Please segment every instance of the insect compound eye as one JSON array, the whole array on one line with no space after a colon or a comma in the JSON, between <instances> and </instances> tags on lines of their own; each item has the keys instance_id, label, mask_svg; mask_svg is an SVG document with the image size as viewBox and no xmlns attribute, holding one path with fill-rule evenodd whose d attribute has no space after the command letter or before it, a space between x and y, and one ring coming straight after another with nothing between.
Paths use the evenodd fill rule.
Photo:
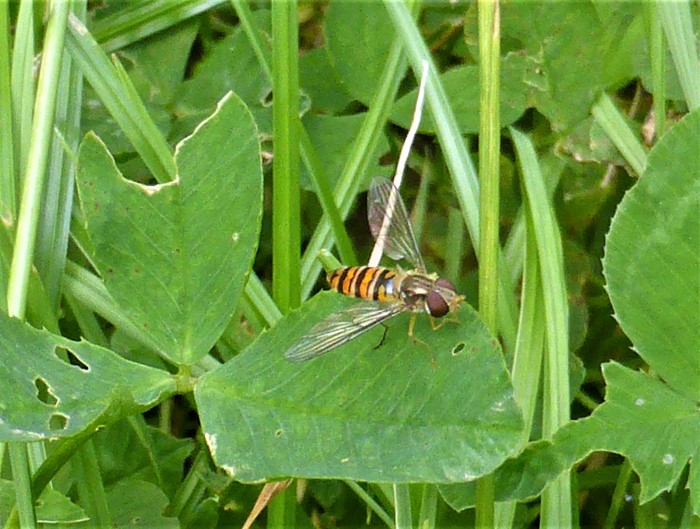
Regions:
<instances>
[{"instance_id":1,"label":"insect compound eye","mask_svg":"<svg viewBox=\"0 0 700 529\"><path fill-rule=\"evenodd\" d=\"M451 290L452 292L456 292L456 290L454 284L449 280L444 278L440 278L435 281L435 286L442 288Z\"/></svg>"},{"instance_id":2,"label":"insect compound eye","mask_svg":"<svg viewBox=\"0 0 700 529\"><path fill-rule=\"evenodd\" d=\"M449 305L439 291L433 290L426 297L426 304L430 315L437 318L445 316L449 311Z\"/></svg>"}]
</instances>

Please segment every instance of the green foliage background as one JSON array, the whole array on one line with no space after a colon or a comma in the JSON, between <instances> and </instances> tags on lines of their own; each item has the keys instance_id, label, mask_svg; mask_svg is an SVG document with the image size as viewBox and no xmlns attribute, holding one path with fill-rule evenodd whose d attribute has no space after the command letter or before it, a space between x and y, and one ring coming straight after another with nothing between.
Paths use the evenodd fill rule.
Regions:
<instances>
[{"instance_id":1,"label":"green foliage background","mask_svg":"<svg viewBox=\"0 0 700 529\"><path fill-rule=\"evenodd\" d=\"M396 1L256 2L209 0L140 0L91 4L74 2L0 2L0 285L7 303L0 319L0 522L4 527L73 526L225 527L243 525L265 481L301 478L271 502L254 526L528 527L694 527L700 517L700 76L697 2L501 2L495 62L486 59L494 41L480 27L493 3ZM407 339L408 316L401 316L311 363L286 363L283 352L326 315L357 303L332 293L313 294L321 287L319 249L335 249L344 265L365 263L372 245L362 203L371 177L391 175L414 110L423 59L428 63L426 106L402 190L428 268L450 277L467 300L454 321L435 331L419 316L415 342ZM480 246L484 225L495 229L501 248L495 255ZM497 179L499 200L478 204L488 174ZM488 308L478 295L493 273L499 288ZM489 112L481 95L496 81L499 105ZM498 338L480 319L491 307L497 316ZM486 140L484 124L500 129L500 148Z\"/></svg>"}]
</instances>

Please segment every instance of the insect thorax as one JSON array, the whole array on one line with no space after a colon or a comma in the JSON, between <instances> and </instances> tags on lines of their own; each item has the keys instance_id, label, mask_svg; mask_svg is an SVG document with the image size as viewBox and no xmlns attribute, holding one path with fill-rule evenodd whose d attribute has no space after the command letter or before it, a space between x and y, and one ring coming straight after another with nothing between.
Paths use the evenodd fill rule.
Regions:
<instances>
[{"instance_id":1,"label":"insect thorax","mask_svg":"<svg viewBox=\"0 0 700 529\"><path fill-rule=\"evenodd\" d=\"M430 274L414 271L408 271L397 281L399 294L400 299L410 307L413 311L425 311L425 301L427 296L434 288L437 278L437 274Z\"/></svg>"}]
</instances>

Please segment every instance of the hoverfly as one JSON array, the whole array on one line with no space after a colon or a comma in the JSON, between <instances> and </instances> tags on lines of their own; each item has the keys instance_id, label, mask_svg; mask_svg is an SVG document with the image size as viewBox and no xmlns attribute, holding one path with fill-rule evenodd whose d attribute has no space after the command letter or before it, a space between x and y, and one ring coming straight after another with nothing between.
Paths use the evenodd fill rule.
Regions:
<instances>
[{"instance_id":1,"label":"hoverfly","mask_svg":"<svg viewBox=\"0 0 700 529\"><path fill-rule=\"evenodd\" d=\"M324 318L284 354L286 359L295 362L307 361L344 344L396 315L405 312L414 312L409 325L409 336L413 337L415 314L425 312L433 318L440 318L456 310L464 297L456 294L452 281L427 273L411 227L405 207L396 188L390 180L383 178L374 178L368 196L368 220L373 237L383 241L385 254L394 260L407 259L416 269L407 271L382 267L362 266L343 267L328 273L327 280L332 290L348 296L362 298L362 302Z\"/></svg>"}]
</instances>

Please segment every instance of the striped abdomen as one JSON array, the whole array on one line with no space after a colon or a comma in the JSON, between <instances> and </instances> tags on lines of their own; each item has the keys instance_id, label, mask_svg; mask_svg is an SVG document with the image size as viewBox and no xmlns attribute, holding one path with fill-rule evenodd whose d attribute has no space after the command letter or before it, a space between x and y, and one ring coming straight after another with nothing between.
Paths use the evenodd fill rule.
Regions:
<instances>
[{"instance_id":1,"label":"striped abdomen","mask_svg":"<svg viewBox=\"0 0 700 529\"><path fill-rule=\"evenodd\" d=\"M387 268L363 266L353 266L338 269L328 274L327 279L332 289L340 293L369 300L386 301L394 301L398 299L398 289L395 285L396 272Z\"/></svg>"}]
</instances>

